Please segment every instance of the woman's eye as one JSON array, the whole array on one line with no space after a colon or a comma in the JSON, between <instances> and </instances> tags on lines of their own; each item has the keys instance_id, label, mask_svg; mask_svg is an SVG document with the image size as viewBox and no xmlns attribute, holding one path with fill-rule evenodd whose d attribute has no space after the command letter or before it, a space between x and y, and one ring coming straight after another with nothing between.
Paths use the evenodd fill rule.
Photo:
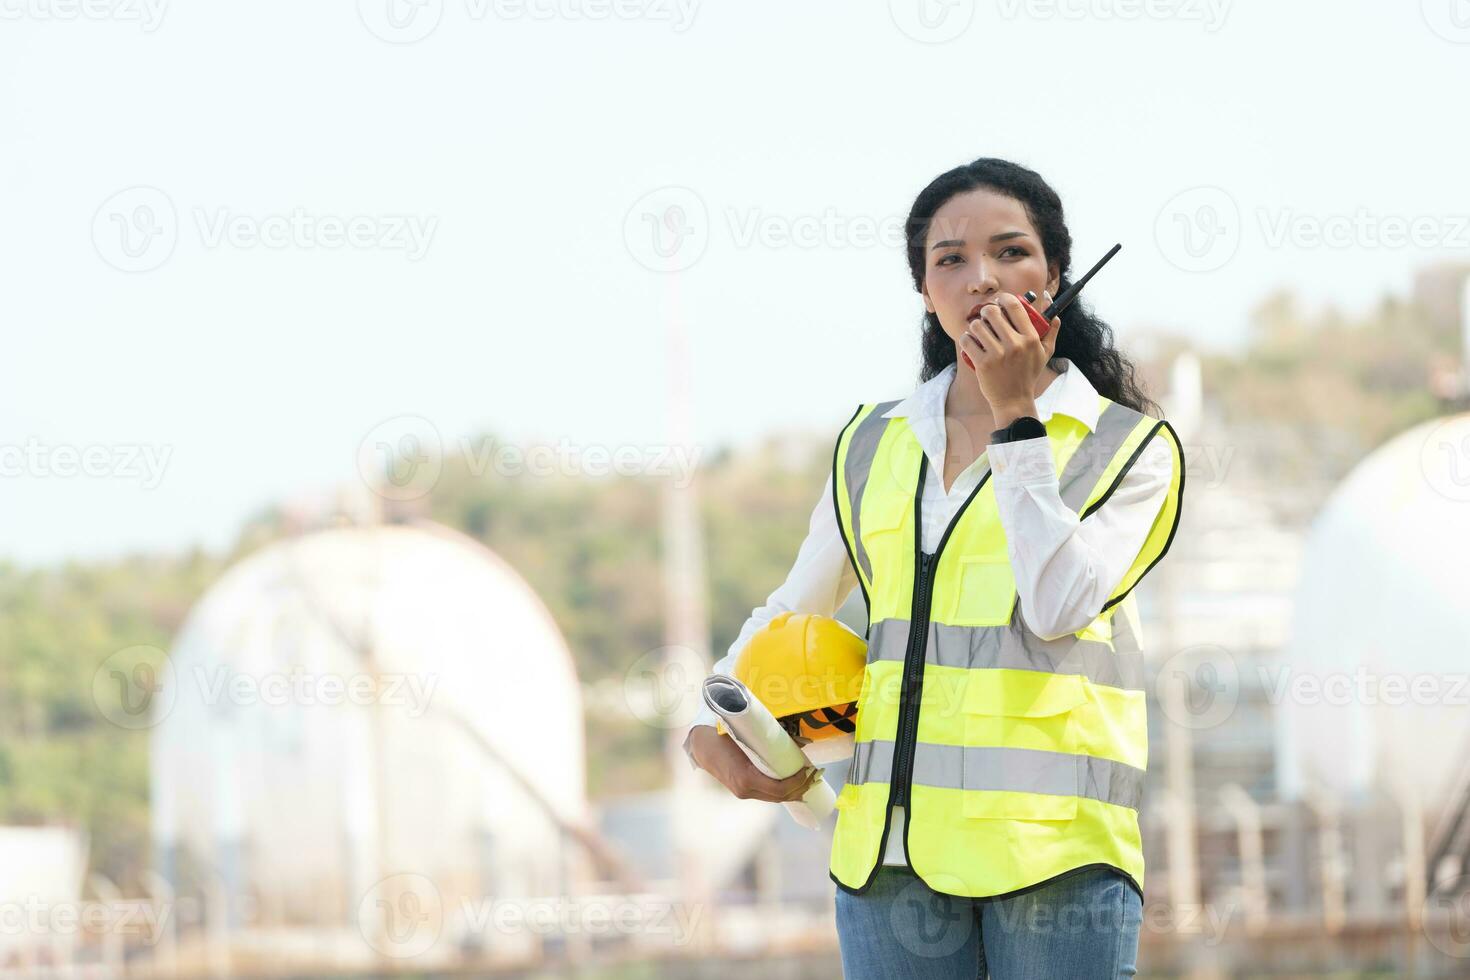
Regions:
<instances>
[{"instance_id":1,"label":"woman's eye","mask_svg":"<svg viewBox=\"0 0 1470 980\"><path fill-rule=\"evenodd\" d=\"M1023 247L1013 245L1002 249L998 257L1011 257L1007 254L1013 252L1019 257L1024 257L1028 254ZM936 264L940 266L950 264L947 260L954 259L959 259L962 257L957 253L951 253L940 258Z\"/></svg>"}]
</instances>

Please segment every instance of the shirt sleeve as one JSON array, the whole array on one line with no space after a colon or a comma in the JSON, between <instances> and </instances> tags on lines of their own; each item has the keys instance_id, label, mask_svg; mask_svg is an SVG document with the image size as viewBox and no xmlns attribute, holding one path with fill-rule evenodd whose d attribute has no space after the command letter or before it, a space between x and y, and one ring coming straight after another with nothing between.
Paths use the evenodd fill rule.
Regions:
<instances>
[{"instance_id":1,"label":"shirt sleeve","mask_svg":"<svg viewBox=\"0 0 1470 980\"><path fill-rule=\"evenodd\" d=\"M808 613L832 616L844 603L858 584L838 523L833 501L832 478L829 472L822 495L811 514L808 533L784 582L768 596L765 604L753 610L726 654L712 667L712 674L731 674L737 655L755 632L783 612ZM719 717L702 703L691 725L691 729L701 725L716 726ZM699 768L689 751L689 735L685 736L684 747L694 768Z\"/></svg>"},{"instance_id":2,"label":"shirt sleeve","mask_svg":"<svg viewBox=\"0 0 1470 980\"><path fill-rule=\"evenodd\" d=\"M1167 440L1156 435L1150 440L1105 504L1082 520L1061 500L1058 476L1046 436L988 446L999 516L1005 532L1023 620L1029 629L1043 639L1055 639L1085 628L1099 613L1138 556L1167 498L1177 457Z\"/></svg>"}]
</instances>

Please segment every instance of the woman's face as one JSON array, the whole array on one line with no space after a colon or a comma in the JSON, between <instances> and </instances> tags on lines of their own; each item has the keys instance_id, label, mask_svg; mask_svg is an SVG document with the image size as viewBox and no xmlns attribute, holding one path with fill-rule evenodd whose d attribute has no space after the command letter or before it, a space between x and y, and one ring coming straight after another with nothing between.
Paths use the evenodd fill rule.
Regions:
<instances>
[{"instance_id":1,"label":"woman's face","mask_svg":"<svg viewBox=\"0 0 1470 980\"><path fill-rule=\"evenodd\" d=\"M1041 297L1044 291L1056 297L1059 277L1046 261L1039 239L1020 200L984 187L953 196L935 213L926 237L923 294L927 311L936 313L942 327L955 344L967 329L972 309L991 303L1003 292L1021 296L1029 289ZM1044 301L1034 304L1044 311Z\"/></svg>"}]
</instances>

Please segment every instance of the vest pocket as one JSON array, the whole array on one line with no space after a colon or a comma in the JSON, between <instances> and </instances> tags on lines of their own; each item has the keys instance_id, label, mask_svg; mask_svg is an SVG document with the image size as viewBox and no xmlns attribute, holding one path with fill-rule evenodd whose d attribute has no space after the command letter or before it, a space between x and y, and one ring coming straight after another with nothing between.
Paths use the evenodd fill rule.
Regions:
<instances>
[{"instance_id":1,"label":"vest pocket","mask_svg":"<svg viewBox=\"0 0 1470 980\"><path fill-rule=\"evenodd\" d=\"M894 584L902 581L906 564L912 565L913 547L912 532L904 536L906 511L895 509L888 513L865 513L860 528L861 543L871 567L874 589L892 589Z\"/></svg>"},{"instance_id":2,"label":"vest pocket","mask_svg":"<svg viewBox=\"0 0 1470 980\"><path fill-rule=\"evenodd\" d=\"M1089 701L1080 676L1020 671L1012 679L1000 679L972 689L965 701L965 749L962 765L962 813L966 818L1053 821L1072 820L1076 815L1082 774L1074 710Z\"/></svg>"},{"instance_id":3,"label":"vest pocket","mask_svg":"<svg viewBox=\"0 0 1470 980\"><path fill-rule=\"evenodd\" d=\"M1003 552L999 555L962 555L958 557L957 582L952 607L948 612L947 622L953 625L968 626L1004 625L1010 623L1017 593L1008 555Z\"/></svg>"}]
</instances>

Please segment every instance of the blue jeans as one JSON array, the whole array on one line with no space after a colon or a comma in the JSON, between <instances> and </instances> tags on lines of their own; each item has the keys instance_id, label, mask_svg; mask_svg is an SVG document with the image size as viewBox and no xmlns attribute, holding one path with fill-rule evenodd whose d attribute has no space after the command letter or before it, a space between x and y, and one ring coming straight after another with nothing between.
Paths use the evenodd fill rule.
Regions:
<instances>
[{"instance_id":1,"label":"blue jeans","mask_svg":"<svg viewBox=\"0 0 1470 980\"><path fill-rule=\"evenodd\" d=\"M1080 978L1098 980L1135 976L1143 901L1121 874L1106 867L1076 872L1008 898L970 899L936 893L906 867L882 866L868 891L859 896L836 888L836 920L846 980L922 978L1017 980Z\"/></svg>"}]
</instances>

